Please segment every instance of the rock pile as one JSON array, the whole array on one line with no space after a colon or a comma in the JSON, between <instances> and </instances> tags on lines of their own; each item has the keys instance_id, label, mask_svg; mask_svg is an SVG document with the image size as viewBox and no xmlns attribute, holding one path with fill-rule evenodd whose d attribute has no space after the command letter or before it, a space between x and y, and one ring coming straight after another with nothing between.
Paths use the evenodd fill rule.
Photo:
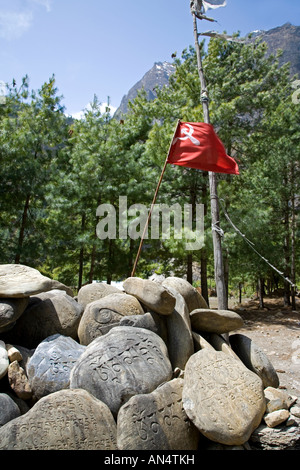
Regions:
<instances>
[{"instance_id":1,"label":"rock pile","mask_svg":"<svg viewBox=\"0 0 300 470\"><path fill-rule=\"evenodd\" d=\"M283 449L300 448L300 412L298 400L279 388L279 380L273 366L260 348L244 335L233 333L243 325L242 319L236 312L209 309L203 297L186 280L170 277L160 282L132 277L124 281L122 291L105 284L91 284L81 288L76 299L67 287L42 275L37 271L23 265L0 265L0 450L140 450ZM223 337L223 333L229 333L229 342Z\"/></svg>"}]
</instances>

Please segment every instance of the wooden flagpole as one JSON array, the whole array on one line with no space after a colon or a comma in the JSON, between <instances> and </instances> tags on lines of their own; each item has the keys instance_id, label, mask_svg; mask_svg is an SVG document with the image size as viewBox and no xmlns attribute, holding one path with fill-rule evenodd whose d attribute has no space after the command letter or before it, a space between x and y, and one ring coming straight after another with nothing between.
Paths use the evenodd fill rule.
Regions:
<instances>
[{"instance_id":1,"label":"wooden flagpole","mask_svg":"<svg viewBox=\"0 0 300 470\"><path fill-rule=\"evenodd\" d=\"M178 128L180 123L180 120L178 120L177 123L172 140L171 141L168 153L162 170L154 196L148 216L144 229L141 239L139 247L134 264L131 275L131 277L134 277L138 261L139 260L143 244L146 231L148 227L149 223L157 197L160 186L165 172L169 156L171 149L172 144Z\"/></svg>"},{"instance_id":2,"label":"wooden flagpole","mask_svg":"<svg viewBox=\"0 0 300 470\"><path fill-rule=\"evenodd\" d=\"M212 230L214 253L214 263L215 277L218 305L218 309L224 310L228 310L228 304L225 281L223 259L222 252L221 235L222 233L219 224L219 202L218 198L216 174L212 172L209 172L210 195L211 201ZM198 39L197 20L195 12L192 8L191 11L193 18L194 32L195 46L197 58L198 70L201 88L201 98L205 123L210 123L208 96L203 68L199 43Z\"/></svg>"}]
</instances>

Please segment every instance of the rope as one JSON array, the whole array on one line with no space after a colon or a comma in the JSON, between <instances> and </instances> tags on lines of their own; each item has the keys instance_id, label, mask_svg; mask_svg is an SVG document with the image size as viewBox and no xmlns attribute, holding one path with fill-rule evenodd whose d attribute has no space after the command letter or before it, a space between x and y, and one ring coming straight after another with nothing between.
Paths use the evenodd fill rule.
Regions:
<instances>
[{"instance_id":1,"label":"rope","mask_svg":"<svg viewBox=\"0 0 300 470\"><path fill-rule=\"evenodd\" d=\"M287 282L294 288L297 289L297 287L289 278L285 276L283 272L280 271L273 265L255 249L254 244L254 243L249 240L234 224L230 218L222 203L221 204L222 208L224 212L224 214L227 220L238 234L241 236L254 252L264 261L276 272Z\"/></svg>"}]
</instances>

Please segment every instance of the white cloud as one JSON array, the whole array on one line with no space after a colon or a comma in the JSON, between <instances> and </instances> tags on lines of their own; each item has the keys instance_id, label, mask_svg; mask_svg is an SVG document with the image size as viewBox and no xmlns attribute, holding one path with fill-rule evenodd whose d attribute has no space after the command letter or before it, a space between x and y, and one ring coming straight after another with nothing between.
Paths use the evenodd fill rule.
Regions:
<instances>
[{"instance_id":1,"label":"white cloud","mask_svg":"<svg viewBox=\"0 0 300 470\"><path fill-rule=\"evenodd\" d=\"M22 0L21 2L18 0L0 0L0 38L8 40L18 39L29 30L33 23L33 21L39 7L45 8L47 12L51 11L52 0Z\"/></svg>"},{"instance_id":2,"label":"white cloud","mask_svg":"<svg viewBox=\"0 0 300 470\"><path fill-rule=\"evenodd\" d=\"M34 3L45 7L48 13L49 12L51 11L52 4L52 0L29 0L30 2L34 4Z\"/></svg>"},{"instance_id":3,"label":"white cloud","mask_svg":"<svg viewBox=\"0 0 300 470\"><path fill-rule=\"evenodd\" d=\"M70 116L74 118L79 120L84 118L85 112L86 109L87 111L91 110L91 104L88 104L84 110L72 113L71 114ZM101 103L100 108L101 115L102 114L104 114L108 105L107 103ZM109 105L110 110L110 114L112 117L117 108L113 107L114 106Z\"/></svg>"},{"instance_id":4,"label":"white cloud","mask_svg":"<svg viewBox=\"0 0 300 470\"><path fill-rule=\"evenodd\" d=\"M32 12L20 12L4 11L0 11L0 37L9 40L16 39L23 35L31 26L33 18Z\"/></svg>"}]
</instances>

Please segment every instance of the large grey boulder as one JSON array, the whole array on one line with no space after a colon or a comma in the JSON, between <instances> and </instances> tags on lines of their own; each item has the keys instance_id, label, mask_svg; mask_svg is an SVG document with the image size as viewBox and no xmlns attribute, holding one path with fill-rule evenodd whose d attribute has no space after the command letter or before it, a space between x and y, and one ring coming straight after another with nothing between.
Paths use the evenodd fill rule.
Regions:
<instances>
[{"instance_id":1,"label":"large grey boulder","mask_svg":"<svg viewBox=\"0 0 300 470\"><path fill-rule=\"evenodd\" d=\"M13 344L18 344L29 349L35 348L41 341L54 334L59 334L70 337L76 340L78 337L77 332L79 324L83 311L83 307L73 298L65 292L61 290L54 290L48 292L42 293L31 297L28 306L17 322L13 329L7 333L6 340Z\"/></svg>"},{"instance_id":2,"label":"large grey boulder","mask_svg":"<svg viewBox=\"0 0 300 470\"><path fill-rule=\"evenodd\" d=\"M228 310L199 309L198 309L194 309L190 314L192 329L197 332L206 332L220 334L227 333L234 330L238 329L242 327L244 322L240 315L232 311Z\"/></svg>"},{"instance_id":3,"label":"large grey boulder","mask_svg":"<svg viewBox=\"0 0 300 470\"><path fill-rule=\"evenodd\" d=\"M71 371L75 364L86 348L71 338L56 334L47 338L38 345L30 359L27 366L27 373L34 399L39 399L49 394L69 387Z\"/></svg>"},{"instance_id":4,"label":"large grey boulder","mask_svg":"<svg viewBox=\"0 0 300 470\"><path fill-rule=\"evenodd\" d=\"M49 277L44 276L36 269L20 264L2 264L0 267L0 297L8 298L13 297L27 297L39 293L51 290L52 286L52 281Z\"/></svg>"},{"instance_id":5,"label":"large grey boulder","mask_svg":"<svg viewBox=\"0 0 300 470\"><path fill-rule=\"evenodd\" d=\"M272 364L266 355L260 347L253 342L250 338L245 335L241 334L234 334L229 336L230 343L233 350L245 365L250 370L254 372L260 377L263 382L265 388L270 386L276 388L279 386L279 378Z\"/></svg>"},{"instance_id":6,"label":"large grey boulder","mask_svg":"<svg viewBox=\"0 0 300 470\"><path fill-rule=\"evenodd\" d=\"M107 295L115 293L115 294L123 292L116 287L109 284L104 283L100 282L95 282L81 287L78 292L78 302L85 308L88 303L101 299Z\"/></svg>"},{"instance_id":7,"label":"large grey boulder","mask_svg":"<svg viewBox=\"0 0 300 470\"><path fill-rule=\"evenodd\" d=\"M81 344L87 345L99 336L106 334L112 328L119 325L121 320L125 316L136 315L140 315L144 314L144 310L138 300L133 296L122 292L109 294L100 299L87 304L79 324L78 331L78 336Z\"/></svg>"},{"instance_id":8,"label":"large grey boulder","mask_svg":"<svg viewBox=\"0 0 300 470\"><path fill-rule=\"evenodd\" d=\"M250 371L238 360L220 351L216 351L206 348L194 354L187 363L185 371L183 394L183 406L188 416L203 435L213 441L227 445L241 445L247 442L254 429L260 425L266 406L262 381L257 375Z\"/></svg>"},{"instance_id":9,"label":"large grey boulder","mask_svg":"<svg viewBox=\"0 0 300 470\"><path fill-rule=\"evenodd\" d=\"M0 450L117 450L116 443L116 424L111 413L106 405L92 396L86 390L63 390L51 394L41 399L25 414L9 422L0 429Z\"/></svg>"},{"instance_id":10,"label":"large grey boulder","mask_svg":"<svg viewBox=\"0 0 300 470\"><path fill-rule=\"evenodd\" d=\"M23 298L0 298L0 333L6 330L9 326L14 324L16 321L22 314L27 306L29 301L29 297L25 297Z\"/></svg>"},{"instance_id":11,"label":"large grey boulder","mask_svg":"<svg viewBox=\"0 0 300 470\"><path fill-rule=\"evenodd\" d=\"M162 283L163 287L175 289L178 293L182 295L187 305L189 312L194 310L200 308L208 309L209 308L204 298L189 282L184 279L178 277L174 277L170 276L165 279Z\"/></svg>"},{"instance_id":12,"label":"large grey boulder","mask_svg":"<svg viewBox=\"0 0 300 470\"><path fill-rule=\"evenodd\" d=\"M174 289L169 287L170 292L174 295L176 302L174 309L171 315L166 316L166 321L168 337L167 342L169 356L173 369L178 368L183 370L189 357L194 353L194 345L189 314L189 311L183 296Z\"/></svg>"},{"instance_id":13,"label":"large grey boulder","mask_svg":"<svg viewBox=\"0 0 300 470\"><path fill-rule=\"evenodd\" d=\"M198 445L199 437L199 432L188 418L182 406L182 397L183 379L177 378L159 386L156 390L148 394L140 394L133 397L124 405L119 410L117 422L117 442L119 450L196 450Z\"/></svg>"},{"instance_id":14,"label":"large grey boulder","mask_svg":"<svg viewBox=\"0 0 300 470\"><path fill-rule=\"evenodd\" d=\"M166 320L169 316L162 316L154 312L147 312L142 315L136 315L124 316L120 321L120 326L129 326L148 329L158 335L167 343L168 334L167 331Z\"/></svg>"},{"instance_id":15,"label":"large grey boulder","mask_svg":"<svg viewBox=\"0 0 300 470\"><path fill-rule=\"evenodd\" d=\"M174 296L170 292L157 282L147 279L143 279L135 277L131 277L126 279L123 283L123 287L126 293L134 296L144 305L151 311L153 311L162 315L170 315L173 311L175 306L176 300Z\"/></svg>"},{"instance_id":16,"label":"large grey boulder","mask_svg":"<svg viewBox=\"0 0 300 470\"><path fill-rule=\"evenodd\" d=\"M0 428L13 419L19 417L21 413L19 408L13 399L8 395L4 393L0 393ZM1 439L0 437L0 441L1 443Z\"/></svg>"},{"instance_id":17,"label":"large grey boulder","mask_svg":"<svg viewBox=\"0 0 300 470\"><path fill-rule=\"evenodd\" d=\"M0 341L0 379L4 377L7 373L9 362L8 355L5 343L1 340Z\"/></svg>"},{"instance_id":18,"label":"large grey boulder","mask_svg":"<svg viewBox=\"0 0 300 470\"><path fill-rule=\"evenodd\" d=\"M71 372L70 381L70 388L84 388L97 398L107 404L115 417L120 407L134 395L151 392L160 384L171 379L172 369L168 356L166 345L160 337L149 330L125 326L118 326L113 328L105 335L97 338L87 346L85 351L79 359Z\"/></svg>"}]
</instances>

